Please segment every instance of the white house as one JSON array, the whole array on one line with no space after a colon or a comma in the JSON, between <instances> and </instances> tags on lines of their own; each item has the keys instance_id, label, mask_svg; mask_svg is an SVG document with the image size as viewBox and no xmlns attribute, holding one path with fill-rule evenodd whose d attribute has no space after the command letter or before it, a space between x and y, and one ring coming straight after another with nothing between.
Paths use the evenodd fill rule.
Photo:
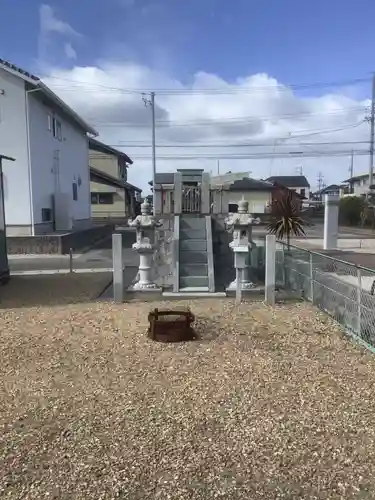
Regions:
<instances>
[{"instance_id":1,"label":"white house","mask_svg":"<svg viewBox=\"0 0 375 500\"><path fill-rule=\"evenodd\" d=\"M368 193L370 188L369 181L369 174L361 174L352 177L343 181L348 187L348 191L354 196L364 196Z\"/></svg>"},{"instance_id":2,"label":"white house","mask_svg":"<svg viewBox=\"0 0 375 500\"><path fill-rule=\"evenodd\" d=\"M0 154L15 158L15 162L4 164L3 170L5 211L7 235L35 235L88 227L91 219L91 209L88 134L98 136L97 132L80 117L36 77L5 61L0 58Z\"/></svg>"}]
</instances>

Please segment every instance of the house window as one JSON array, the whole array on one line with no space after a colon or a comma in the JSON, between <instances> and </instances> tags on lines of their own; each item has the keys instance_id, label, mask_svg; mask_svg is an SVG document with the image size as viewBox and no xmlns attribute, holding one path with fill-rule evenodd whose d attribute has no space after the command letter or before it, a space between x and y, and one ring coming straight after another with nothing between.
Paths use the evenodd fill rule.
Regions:
<instances>
[{"instance_id":1,"label":"house window","mask_svg":"<svg viewBox=\"0 0 375 500\"><path fill-rule=\"evenodd\" d=\"M47 115L47 123L48 131L51 131L52 129L52 116L49 112Z\"/></svg>"},{"instance_id":2,"label":"house window","mask_svg":"<svg viewBox=\"0 0 375 500\"><path fill-rule=\"evenodd\" d=\"M41 212L42 214L42 222L51 222L52 220L52 212L51 208L42 208Z\"/></svg>"},{"instance_id":3,"label":"house window","mask_svg":"<svg viewBox=\"0 0 375 500\"><path fill-rule=\"evenodd\" d=\"M76 182L73 182L72 184L72 188L73 200L76 201L78 200L78 187Z\"/></svg>"},{"instance_id":4,"label":"house window","mask_svg":"<svg viewBox=\"0 0 375 500\"><path fill-rule=\"evenodd\" d=\"M91 192L91 204L105 204L110 205L114 203L114 199L113 198L114 194L112 193L99 193Z\"/></svg>"},{"instance_id":5,"label":"house window","mask_svg":"<svg viewBox=\"0 0 375 500\"><path fill-rule=\"evenodd\" d=\"M302 188L300 191L300 193L301 197L305 197L306 196L306 192L305 188Z\"/></svg>"},{"instance_id":6,"label":"house window","mask_svg":"<svg viewBox=\"0 0 375 500\"><path fill-rule=\"evenodd\" d=\"M238 211L238 204L231 204L231 202L228 206L228 209L229 213L237 213Z\"/></svg>"},{"instance_id":7,"label":"house window","mask_svg":"<svg viewBox=\"0 0 375 500\"><path fill-rule=\"evenodd\" d=\"M60 142L62 139L62 126L60 121L55 118L53 118L52 122L53 134L55 138L57 138Z\"/></svg>"}]
</instances>

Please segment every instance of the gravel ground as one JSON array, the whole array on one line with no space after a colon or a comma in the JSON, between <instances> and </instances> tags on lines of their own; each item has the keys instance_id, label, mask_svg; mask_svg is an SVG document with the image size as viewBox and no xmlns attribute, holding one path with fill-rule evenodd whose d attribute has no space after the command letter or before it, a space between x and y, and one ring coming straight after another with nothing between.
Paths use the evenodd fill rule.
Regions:
<instances>
[{"instance_id":1,"label":"gravel ground","mask_svg":"<svg viewBox=\"0 0 375 500\"><path fill-rule=\"evenodd\" d=\"M153 343L146 336L147 312L158 304L135 303L119 305L104 303L0 311L0 378L0 498L25 499L199 499L373 499L375 487L375 400L374 395L375 357L349 342L331 320L305 304L284 304L272 309L260 303L245 303L237 307L232 300L215 300L189 302L197 317L198 341L179 345ZM162 302L159 307L177 307L187 302Z\"/></svg>"},{"instance_id":2,"label":"gravel ground","mask_svg":"<svg viewBox=\"0 0 375 500\"><path fill-rule=\"evenodd\" d=\"M91 302L99 297L107 285L111 284L112 278L112 273L87 273L73 274L71 275L62 274L46 275L40 275L12 276L8 284L4 286L0 286L0 309L7 308L45 306L83 302Z\"/></svg>"}]
</instances>

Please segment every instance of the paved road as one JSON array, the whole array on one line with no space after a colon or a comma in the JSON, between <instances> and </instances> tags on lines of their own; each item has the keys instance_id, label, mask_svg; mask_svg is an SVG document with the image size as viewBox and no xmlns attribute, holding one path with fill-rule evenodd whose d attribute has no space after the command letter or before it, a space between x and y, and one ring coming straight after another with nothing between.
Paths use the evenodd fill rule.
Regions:
<instances>
[{"instance_id":1,"label":"paved road","mask_svg":"<svg viewBox=\"0 0 375 500\"><path fill-rule=\"evenodd\" d=\"M51 270L69 270L70 266L70 260L69 256L49 256L10 256L9 261L10 271L13 272ZM73 255L73 269L112 269L112 238L110 237L95 245L92 249L85 253L80 255ZM125 267L133 267L138 265L139 257L136 252L132 251L131 247L135 240L135 230L127 228L121 231L123 235L124 263ZM371 230L362 230L358 228L340 228L339 237L348 239L369 238L375 236ZM307 238L323 238L323 224L315 226L307 228L306 233ZM266 236L267 232L265 226L259 227L253 227L253 237L257 238ZM366 260L362 258L362 262Z\"/></svg>"},{"instance_id":2,"label":"paved road","mask_svg":"<svg viewBox=\"0 0 375 500\"><path fill-rule=\"evenodd\" d=\"M70 258L68 255L64 256L59 255L39 256L20 256L9 256L9 266L11 272L54 270L69 270L70 266ZM112 238L109 237L95 245L92 249L83 254L77 255L73 255L73 270L78 269L112 269ZM139 258L136 252L133 251L131 247L135 240L135 235L134 231L126 231L123 235L123 261L125 266L137 266Z\"/></svg>"}]
</instances>

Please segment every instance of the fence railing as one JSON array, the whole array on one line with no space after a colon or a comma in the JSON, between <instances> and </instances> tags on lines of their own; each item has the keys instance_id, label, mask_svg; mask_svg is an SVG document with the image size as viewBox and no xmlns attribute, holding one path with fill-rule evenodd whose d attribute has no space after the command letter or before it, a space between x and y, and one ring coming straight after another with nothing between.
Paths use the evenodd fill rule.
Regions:
<instances>
[{"instance_id":1,"label":"fence railing","mask_svg":"<svg viewBox=\"0 0 375 500\"><path fill-rule=\"evenodd\" d=\"M288 248L286 244L278 242L276 252L276 287L295 293L302 298L311 301L315 306L329 314L345 328L375 349L375 271L367 268L356 265L325 255L296 247L292 245Z\"/></svg>"}]
</instances>

